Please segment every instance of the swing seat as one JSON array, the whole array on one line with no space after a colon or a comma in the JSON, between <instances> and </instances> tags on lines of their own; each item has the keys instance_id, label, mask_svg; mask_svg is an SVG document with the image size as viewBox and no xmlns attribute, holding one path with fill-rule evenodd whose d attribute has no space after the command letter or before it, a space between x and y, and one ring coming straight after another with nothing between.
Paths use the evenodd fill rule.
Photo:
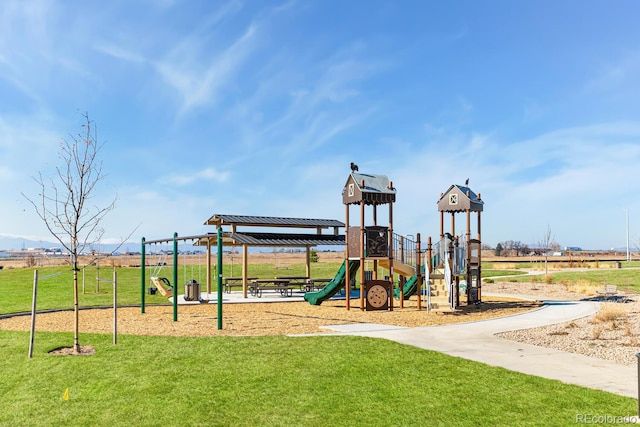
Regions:
<instances>
[{"instance_id":1,"label":"swing seat","mask_svg":"<svg viewBox=\"0 0 640 427\"><path fill-rule=\"evenodd\" d=\"M168 279L163 277L159 277L151 276L151 280L161 294L163 296L168 298L173 296L173 288L170 283Z\"/></svg>"}]
</instances>

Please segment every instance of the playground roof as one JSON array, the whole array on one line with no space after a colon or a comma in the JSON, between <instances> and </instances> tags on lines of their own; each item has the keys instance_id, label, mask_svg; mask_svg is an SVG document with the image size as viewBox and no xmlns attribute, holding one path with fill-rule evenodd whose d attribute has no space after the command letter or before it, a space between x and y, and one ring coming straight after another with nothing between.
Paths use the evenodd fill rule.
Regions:
<instances>
[{"instance_id":1,"label":"playground roof","mask_svg":"<svg viewBox=\"0 0 640 427\"><path fill-rule=\"evenodd\" d=\"M390 203L395 202L396 190L387 176L383 175L375 175L352 172L349 176L343 190L343 204L349 204L360 203L362 200L365 204L382 203Z\"/></svg>"},{"instance_id":2,"label":"playground roof","mask_svg":"<svg viewBox=\"0 0 640 427\"><path fill-rule=\"evenodd\" d=\"M449 212L463 212L467 211L478 212L482 212L484 203L479 196L468 187L454 184L450 186L446 192L441 194L441 196L437 203L438 207L438 211Z\"/></svg>"},{"instance_id":3,"label":"playground roof","mask_svg":"<svg viewBox=\"0 0 640 427\"><path fill-rule=\"evenodd\" d=\"M277 227L300 228L313 228L318 229L334 227L345 227L344 223L338 220L326 219L293 218L281 217L253 216L243 215L215 214L203 223L206 225L225 226L225 225L233 227L238 226L256 226Z\"/></svg>"},{"instance_id":4,"label":"playground roof","mask_svg":"<svg viewBox=\"0 0 640 427\"><path fill-rule=\"evenodd\" d=\"M223 243L232 245L265 246L307 247L325 245L345 245L345 235L340 235L328 234L324 235L320 234L283 233L225 232L223 234ZM208 241L212 246L217 244L217 236L214 232L206 235L201 236L196 244L200 246L206 246Z\"/></svg>"}]
</instances>

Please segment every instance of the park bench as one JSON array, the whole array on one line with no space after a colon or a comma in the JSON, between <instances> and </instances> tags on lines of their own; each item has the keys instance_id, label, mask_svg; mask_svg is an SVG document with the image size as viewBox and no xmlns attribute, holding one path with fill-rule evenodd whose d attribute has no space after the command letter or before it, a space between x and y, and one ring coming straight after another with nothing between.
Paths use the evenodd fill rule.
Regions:
<instances>
[{"instance_id":1,"label":"park bench","mask_svg":"<svg viewBox=\"0 0 640 427\"><path fill-rule=\"evenodd\" d=\"M618 293L617 287L618 286L614 285L607 284L603 290L599 290L596 292L600 295L604 296L605 299L610 299Z\"/></svg>"},{"instance_id":2,"label":"park bench","mask_svg":"<svg viewBox=\"0 0 640 427\"><path fill-rule=\"evenodd\" d=\"M250 294L259 298L261 298L263 291L269 290L273 290L280 293L283 296L289 297L293 295L293 289L291 285L289 280L285 279L257 279L252 281L250 288Z\"/></svg>"}]
</instances>

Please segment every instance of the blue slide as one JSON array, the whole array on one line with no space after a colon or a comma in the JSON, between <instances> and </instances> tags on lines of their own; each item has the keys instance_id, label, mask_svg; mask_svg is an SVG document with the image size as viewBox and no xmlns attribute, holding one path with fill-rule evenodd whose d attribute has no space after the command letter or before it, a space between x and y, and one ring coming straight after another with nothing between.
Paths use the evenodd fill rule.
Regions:
<instances>
[{"instance_id":1,"label":"blue slide","mask_svg":"<svg viewBox=\"0 0 640 427\"><path fill-rule=\"evenodd\" d=\"M308 292L304 295L304 299L312 305L319 305L324 301L332 297L345 286L345 277L346 273L345 263L344 261L333 280L320 290L315 292ZM353 278L358 270L360 265L360 260L349 260L349 269L350 277Z\"/></svg>"}]
</instances>

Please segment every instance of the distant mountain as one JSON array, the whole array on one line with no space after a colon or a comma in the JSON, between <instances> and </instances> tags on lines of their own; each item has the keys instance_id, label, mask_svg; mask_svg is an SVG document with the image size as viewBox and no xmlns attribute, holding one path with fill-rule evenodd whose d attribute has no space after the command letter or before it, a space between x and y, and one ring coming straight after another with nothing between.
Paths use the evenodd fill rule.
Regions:
<instances>
[{"instance_id":1,"label":"distant mountain","mask_svg":"<svg viewBox=\"0 0 640 427\"><path fill-rule=\"evenodd\" d=\"M31 238L2 235L0 233L0 251L17 251L35 248L51 249L56 248L62 249L62 245L58 242L54 242L49 240L35 240ZM120 244L96 244L86 250L93 250L101 252L111 252L117 249ZM118 250L118 252L140 252L140 242L125 242Z\"/></svg>"}]
</instances>

